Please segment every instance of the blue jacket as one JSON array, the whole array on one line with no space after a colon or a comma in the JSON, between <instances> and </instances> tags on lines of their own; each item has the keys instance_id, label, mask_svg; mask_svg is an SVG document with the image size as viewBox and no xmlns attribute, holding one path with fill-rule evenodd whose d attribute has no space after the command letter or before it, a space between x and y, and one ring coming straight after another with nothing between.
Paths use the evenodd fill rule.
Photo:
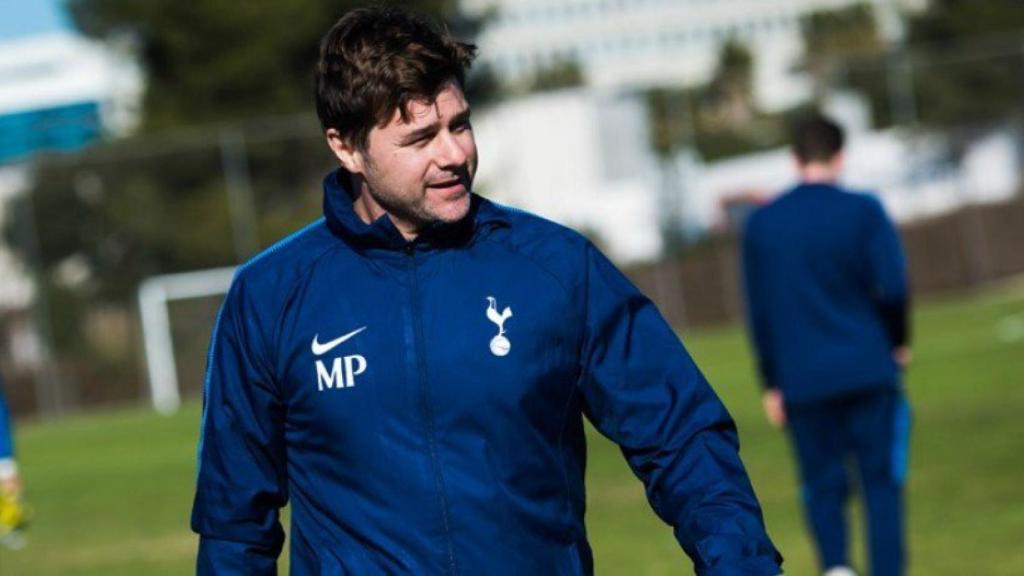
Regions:
<instances>
[{"instance_id":1,"label":"blue jacket","mask_svg":"<svg viewBox=\"0 0 1024 576\"><path fill-rule=\"evenodd\" d=\"M14 447L9 413L6 405L4 393L4 382L0 379L0 460L14 459Z\"/></svg>"},{"instance_id":2,"label":"blue jacket","mask_svg":"<svg viewBox=\"0 0 1024 576\"><path fill-rule=\"evenodd\" d=\"M239 270L219 315L209 355L192 528L201 535L197 572L220 575L272 575L284 538L277 511L291 501L291 573L303 575L382 574L592 574L592 559L584 528L585 415L622 449L660 517L675 527L675 535L702 575L776 575L779 558L765 532L759 506L738 455L737 433L732 420L672 331L653 306L584 238L562 227L473 196L470 214L457 224L427 230L408 244L386 216L367 226L352 210L352 199L334 173L325 180L325 218L267 250Z\"/></svg>"},{"instance_id":3,"label":"blue jacket","mask_svg":"<svg viewBox=\"0 0 1024 576\"><path fill-rule=\"evenodd\" d=\"M848 192L832 185L799 185L751 215L743 238L743 274L745 279L748 319L765 387L780 388L787 403L799 405L868 389L896 385L899 379L892 349L907 342L907 287L904 258L897 232L876 198L866 194Z\"/></svg>"}]
</instances>

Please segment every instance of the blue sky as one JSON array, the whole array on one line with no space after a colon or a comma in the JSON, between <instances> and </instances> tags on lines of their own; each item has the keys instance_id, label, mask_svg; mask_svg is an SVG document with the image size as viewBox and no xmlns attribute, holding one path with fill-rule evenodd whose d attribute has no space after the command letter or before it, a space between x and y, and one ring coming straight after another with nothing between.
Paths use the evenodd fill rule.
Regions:
<instances>
[{"instance_id":1,"label":"blue sky","mask_svg":"<svg viewBox=\"0 0 1024 576\"><path fill-rule=\"evenodd\" d=\"M70 19L64 9L64 0L0 0L0 41L25 36L37 35L43 33L71 29Z\"/></svg>"}]
</instances>

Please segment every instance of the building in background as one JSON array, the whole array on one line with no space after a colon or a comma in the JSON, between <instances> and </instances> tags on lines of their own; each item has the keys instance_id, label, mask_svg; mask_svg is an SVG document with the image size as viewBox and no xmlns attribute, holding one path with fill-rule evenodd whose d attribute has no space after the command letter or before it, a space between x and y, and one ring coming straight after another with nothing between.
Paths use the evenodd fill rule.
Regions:
<instances>
[{"instance_id":1,"label":"building in background","mask_svg":"<svg viewBox=\"0 0 1024 576\"><path fill-rule=\"evenodd\" d=\"M706 163L687 149L666 160L659 159L649 144L650 121L643 97L636 93L610 93L586 87L522 96L481 111L474 116L474 130L481 153L475 190L497 201L520 207L587 233L619 263L657 260L664 253L666 224L674 218L683 221L695 237L722 228L738 229L753 205L767 201L793 184L797 176L789 148L785 147ZM897 221L904 222L943 214L967 205L1006 201L1020 190L1024 139L1019 130L1008 126L968 145L957 158L951 159L940 138L927 134L916 135L901 129L869 130L864 110L844 96L827 102L824 109L848 127L844 183L852 188L875 191Z\"/></svg>"},{"instance_id":2,"label":"building in background","mask_svg":"<svg viewBox=\"0 0 1024 576\"><path fill-rule=\"evenodd\" d=\"M1021 178L1024 136L1018 128L1009 127L994 131L967 146L957 159L951 159L940 139L927 136L912 137L899 129L876 131L851 131L844 152L846 166L843 177L844 186L876 193L895 221L906 222L941 215L969 205L1002 202L1011 199L1024 184ZM692 184L692 193L687 195L685 211L702 229L740 229L752 205L766 202L793 185L797 177L790 149L780 148L709 163L678 161Z\"/></svg>"},{"instance_id":3,"label":"building in background","mask_svg":"<svg viewBox=\"0 0 1024 576\"><path fill-rule=\"evenodd\" d=\"M903 34L898 8L907 4L919 5L920 1L896 0L637 0L461 0L461 6L468 15L488 18L478 41L481 62L490 65L502 80L526 78L545 68L568 61L578 64L588 85L601 88L643 88L668 85L691 86L706 82L713 74L719 49L730 39L748 45L756 56L754 75L754 92L758 105L766 110L779 110L807 100L813 90L809 80L793 72L804 50L800 19L816 11L842 8L864 2L874 7L882 35L893 42Z\"/></svg>"},{"instance_id":4,"label":"building in background","mask_svg":"<svg viewBox=\"0 0 1024 576\"><path fill-rule=\"evenodd\" d=\"M74 151L107 136L124 135L137 124L142 86L142 75L137 65L125 53L67 31L49 31L41 34L18 37L0 42L0 218L4 217L10 199L28 187L30 175L28 161L39 152ZM31 284L6 247L0 247L0 310L25 308L31 297Z\"/></svg>"},{"instance_id":5,"label":"building in background","mask_svg":"<svg viewBox=\"0 0 1024 576\"><path fill-rule=\"evenodd\" d=\"M139 102L142 88L142 76L137 66L124 53L69 32L52 32L45 34L8 40L0 43L0 165L25 161L37 152L76 150L106 135L126 134L137 123Z\"/></svg>"},{"instance_id":6,"label":"building in background","mask_svg":"<svg viewBox=\"0 0 1024 576\"><path fill-rule=\"evenodd\" d=\"M143 83L141 71L127 53L64 30L48 30L37 33L0 40L0 220L9 219L12 198L30 189L32 177L31 159L40 153L75 151L102 139L126 134L137 124ZM4 352L15 370L30 370L42 364L46 347L29 310L35 290L31 271L0 241L0 313L5 329ZM24 222L14 222L18 241L37 246L34 227Z\"/></svg>"},{"instance_id":7,"label":"building in background","mask_svg":"<svg viewBox=\"0 0 1024 576\"><path fill-rule=\"evenodd\" d=\"M657 161L649 145L647 112L643 98L638 95L614 95L586 89L567 89L513 99L475 114L474 129L480 151L480 164L474 188L491 199L524 208L587 233L620 263L658 258L662 248L659 214L659 173Z\"/></svg>"}]
</instances>

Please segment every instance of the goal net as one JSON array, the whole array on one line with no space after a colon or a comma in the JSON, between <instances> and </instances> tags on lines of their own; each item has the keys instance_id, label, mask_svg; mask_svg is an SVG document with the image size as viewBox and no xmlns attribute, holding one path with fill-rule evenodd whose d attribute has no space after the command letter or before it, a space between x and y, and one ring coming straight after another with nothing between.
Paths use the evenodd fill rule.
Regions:
<instances>
[{"instance_id":1,"label":"goal net","mask_svg":"<svg viewBox=\"0 0 1024 576\"><path fill-rule=\"evenodd\" d=\"M221 301L228 290L235 272L235 266L215 269L163 275L148 278L140 286L137 296L141 319L146 368L152 405L157 412L168 415L177 411L187 390L200 390L206 362L206 350Z\"/></svg>"}]
</instances>

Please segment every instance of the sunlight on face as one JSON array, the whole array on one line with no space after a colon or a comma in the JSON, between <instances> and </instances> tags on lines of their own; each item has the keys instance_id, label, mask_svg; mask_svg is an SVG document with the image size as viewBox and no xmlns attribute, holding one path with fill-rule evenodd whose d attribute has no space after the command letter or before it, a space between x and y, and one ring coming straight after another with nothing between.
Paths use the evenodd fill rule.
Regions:
<instances>
[{"instance_id":1,"label":"sunlight on face","mask_svg":"<svg viewBox=\"0 0 1024 576\"><path fill-rule=\"evenodd\" d=\"M456 82L448 82L433 101L414 101L408 104L408 121L404 121L397 109L387 124L370 130L365 157L365 177L371 197L389 214L397 227L418 230L433 222L455 222L464 217L469 210L471 185L477 166L477 151L469 117L470 109L462 90Z\"/></svg>"}]
</instances>

